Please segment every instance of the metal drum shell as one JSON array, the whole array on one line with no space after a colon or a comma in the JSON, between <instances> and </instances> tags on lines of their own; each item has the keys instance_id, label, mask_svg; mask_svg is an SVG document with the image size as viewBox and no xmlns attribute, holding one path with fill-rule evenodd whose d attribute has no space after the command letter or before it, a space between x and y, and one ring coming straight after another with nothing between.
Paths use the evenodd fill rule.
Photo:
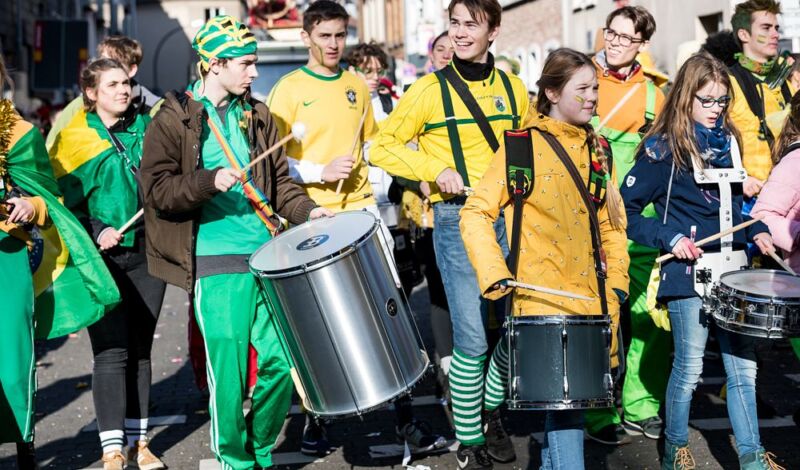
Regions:
<instances>
[{"instance_id":1,"label":"metal drum shell","mask_svg":"<svg viewBox=\"0 0 800 470\"><path fill-rule=\"evenodd\" d=\"M359 415L383 406L409 391L429 368L429 361L406 299L395 284L379 238L380 232L377 220L373 227L350 246L330 256L297 268L270 272L258 271L251 266L270 302L282 336L307 398L306 404L312 414L323 417L336 418Z\"/></svg>"},{"instance_id":2,"label":"metal drum shell","mask_svg":"<svg viewBox=\"0 0 800 470\"><path fill-rule=\"evenodd\" d=\"M601 315L533 315L512 317L506 321L509 345L509 397L507 401L510 410L558 410L604 408L613 406L613 384L609 355L611 343L610 317ZM564 366L562 332L565 326L568 330L566 375L570 392L579 391L564 397ZM530 334L526 334L523 330L538 327Z\"/></svg>"},{"instance_id":3,"label":"metal drum shell","mask_svg":"<svg viewBox=\"0 0 800 470\"><path fill-rule=\"evenodd\" d=\"M767 339L777 339L795 337L800 337L800 297L784 297L743 291L725 283L725 278L740 275L765 275L794 277L782 271L761 269L729 272L722 275L718 284L712 289L711 312L717 326L731 332Z\"/></svg>"}]
</instances>

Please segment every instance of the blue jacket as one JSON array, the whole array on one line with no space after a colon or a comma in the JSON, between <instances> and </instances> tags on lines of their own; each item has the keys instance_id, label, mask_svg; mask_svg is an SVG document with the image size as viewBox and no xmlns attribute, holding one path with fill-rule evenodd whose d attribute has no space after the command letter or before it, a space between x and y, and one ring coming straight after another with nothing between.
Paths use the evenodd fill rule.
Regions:
<instances>
[{"instance_id":1,"label":"blue jacket","mask_svg":"<svg viewBox=\"0 0 800 470\"><path fill-rule=\"evenodd\" d=\"M663 224L668 186L673 162L671 154L653 158L654 153L640 151L634 165L622 185L621 191L628 219L627 234L629 239L647 246L658 248L663 252L671 252L675 244L684 236L690 236L692 226L696 226L695 241L719 233L719 190L716 184L701 185L695 182L692 172L675 170L669 204L666 224ZM694 289L694 268L687 271L688 261L673 259L662 264L658 298L682 298L696 296ZM768 232L767 226L759 221L744 230L734 233L733 250L745 249L747 242L759 233ZM736 183L732 188L732 222L734 226L751 219L741 214L742 200L742 186ZM658 214L656 218L646 218L641 215L643 209L651 202ZM718 252L720 248L719 240L702 247L705 252Z\"/></svg>"}]
</instances>

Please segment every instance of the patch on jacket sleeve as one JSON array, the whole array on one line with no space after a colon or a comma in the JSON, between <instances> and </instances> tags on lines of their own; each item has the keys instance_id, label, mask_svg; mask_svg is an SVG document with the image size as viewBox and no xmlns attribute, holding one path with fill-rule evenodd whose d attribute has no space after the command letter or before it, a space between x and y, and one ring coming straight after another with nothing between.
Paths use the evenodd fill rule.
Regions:
<instances>
[{"instance_id":1,"label":"patch on jacket sleeve","mask_svg":"<svg viewBox=\"0 0 800 470\"><path fill-rule=\"evenodd\" d=\"M631 175L628 175L626 179L626 185L627 187L631 187L635 184L636 180L636 177Z\"/></svg>"}]
</instances>

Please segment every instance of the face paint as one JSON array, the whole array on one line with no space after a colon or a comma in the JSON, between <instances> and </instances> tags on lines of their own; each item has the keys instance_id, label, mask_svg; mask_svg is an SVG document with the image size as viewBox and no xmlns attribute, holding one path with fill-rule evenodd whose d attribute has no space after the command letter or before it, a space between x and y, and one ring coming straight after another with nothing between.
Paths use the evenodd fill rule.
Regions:
<instances>
[{"instance_id":1,"label":"face paint","mask_svg":"<svg viewBox=\"0 0 800 470\"><path fill-rule=\"evenodd\" d=\"M586 99L581 96L577 95L573 98L575 98L575 101L582 105L585 103Z\"/></svg>"},{"instance_id":2,"label":"face paint","mask_svg":"<svg viewBox=\"0 0 800 470\"><path fill-rule=\"evenodd\" d=\"M768 41L767 35L759 34L756 36L756 42L758 42L760 44L766 44Z\"/></svg>"}]
</instances>

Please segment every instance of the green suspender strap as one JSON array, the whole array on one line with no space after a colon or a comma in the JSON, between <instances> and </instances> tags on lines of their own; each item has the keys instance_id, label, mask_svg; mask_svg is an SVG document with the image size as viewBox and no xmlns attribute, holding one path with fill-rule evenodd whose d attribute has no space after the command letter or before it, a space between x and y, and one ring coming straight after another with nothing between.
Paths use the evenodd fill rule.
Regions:
<instances>
[{"instance_id":1,"label":"green suspender strap","mask_svg":"<svg viewBox=\"0 0 800 470\"><path fill-rule=\"evenodd\" d=\"M458 75L451 64L435 73L440 85L447 129L456 168L466 186L470 185L458 129L457 118L454 111L452 97L449 89L448 83L455 89L483 134L493 153L499 149L499 143L487 118L464 82ZM517 113L517 106L510 80L504 72L494 69L499 73L509 100L512 114L512 127L516 129L519 125L520 117Z\"/></svg>"},{"instance_id":2,"label":"green suspender strap","mask_svg":"<svg viewBox=\"0 0 800 470\"><path fill-rule=\"evenodd\" d=\"M512 128L517 130L520 126L520 117L517 111L517 105L513 89L509 79L507 75L504 71L497 69L502 81L507 95L510 101L510 106L513 118L512 123Z\"/></svg>"}]
</instances>

